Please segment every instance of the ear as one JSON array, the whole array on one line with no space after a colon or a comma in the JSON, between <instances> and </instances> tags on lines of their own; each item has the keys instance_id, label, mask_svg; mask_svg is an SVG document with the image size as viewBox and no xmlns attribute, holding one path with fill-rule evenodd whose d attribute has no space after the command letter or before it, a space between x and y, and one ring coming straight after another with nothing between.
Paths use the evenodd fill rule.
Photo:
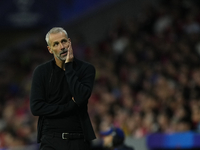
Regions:
<instances>
[{"instance_id":1,"label":"ear","mask_svg":"<svg viewBox=\"0 0 200 150\"><path fill-rule=\"evenodd\" d=\"M68 39L71 43L71 39L69 38Z\"/></svg>"},{"instance_id":2,"label":"ear","mask_svg":"<svg viewBox=\"0 0 200 150\"><path fill-rule=\"evenodd\" d=\"M47 48L50 54L51 53L52 54L53 53L50 47L51 46L47 46Z\"/></svg>"}]
</instances>

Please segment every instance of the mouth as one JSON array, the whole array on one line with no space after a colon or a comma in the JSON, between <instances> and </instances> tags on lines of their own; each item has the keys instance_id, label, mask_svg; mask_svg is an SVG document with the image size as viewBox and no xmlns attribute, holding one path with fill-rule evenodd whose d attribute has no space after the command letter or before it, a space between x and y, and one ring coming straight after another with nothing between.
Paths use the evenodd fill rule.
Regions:
<instances>
[{"instance_id":1,"label":"mouth","mask_svg":"<svg viewBox=\"0 0 200 150\"><path fill-rule=\"evenodd\" d=\"M59 54L62 56L68 55L67 54L68 51L66 51L68 50L64 51L61 53Z\"/></svg>"}]
</instances>

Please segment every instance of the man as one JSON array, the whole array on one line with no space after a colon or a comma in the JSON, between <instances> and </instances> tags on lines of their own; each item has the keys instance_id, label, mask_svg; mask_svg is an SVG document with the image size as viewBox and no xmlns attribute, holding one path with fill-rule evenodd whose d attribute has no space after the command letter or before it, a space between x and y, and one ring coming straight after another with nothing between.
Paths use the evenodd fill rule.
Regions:
<instances>
[{"instance_id":1,"label":"man","mask_svg":"<svg viewBox=\"0 0 200 150\"><path fill-rule=\"evenodd\" d=\"M40 150L89 150L89 142L95 138L95 136L89 117L87 110L87 103L92 91L95 75L95 68L90 64L77 59L74 56L70 38L68 38L67 32L63 28L55 27L48 32L46 36L47 47L50 54L53 54L54 59L38 66L34 71L32 82L30 101L30 106L32 114L39 117L38 122L38 136L37 140L40 144Z\"/></svg>"}]
</instances>

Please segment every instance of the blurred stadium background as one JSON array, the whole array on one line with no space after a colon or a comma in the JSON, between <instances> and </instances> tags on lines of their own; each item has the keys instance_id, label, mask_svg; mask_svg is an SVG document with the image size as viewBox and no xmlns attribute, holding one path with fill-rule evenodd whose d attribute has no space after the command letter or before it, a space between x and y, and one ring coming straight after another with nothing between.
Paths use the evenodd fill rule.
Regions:
<instances>
[{"instance_id":1,"label":"blurred stadium background","mask_svg":"<svg viewBox=\"0 0 200 150\"><path fill-rule=\"evenodd\" d=\"M45 0L1 0L0 11L0 33L1 37L0 44L0 150L37 150L38 146L36 143L36 131L37 117L32 116L29 109L29 97L32 73L35 67L39 64L53 58L47 50L44 38L49 29L55 26L61 26L66 29L72 41L74 52L76 57L90 62L95 66L97 71L94 89L89 102L89 112L97 137L99 136L99 132L104 126L112 124L122 128L126 135L126 143L138 150L173 149L200 149L200 58L200 0L194 0L83 0L53 0L49 1Z\"/></svg>"}]
</instances>

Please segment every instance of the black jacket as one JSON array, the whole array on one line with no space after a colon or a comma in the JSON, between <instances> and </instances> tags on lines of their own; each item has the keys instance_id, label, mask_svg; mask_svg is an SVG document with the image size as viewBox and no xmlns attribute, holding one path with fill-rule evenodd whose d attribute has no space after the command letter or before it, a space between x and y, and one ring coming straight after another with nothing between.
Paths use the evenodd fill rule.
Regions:
<instances>
[{"instance_id":1,"label":"black jacket","mask_svg":"<svg viewBox=\"0 0 200 150\"><path fill-rule=\"evenodd\" d=\"M91 94L94 82L95 74L95 68L90 64L74 58L74 61L65 64L65 74L67 82L69 86L69 89L76 102L76 103L72 100L67 103L63 105L57 105L48 103L48 98L50 89L53 88L51 84L52 77L54 73L55 61L54 59L50 61L40 65L34 70L31 89L30 102L30 107L31 111L34 116L39 116L38 123L38 131L37 142L40 143L41 133L44 117L61 117L66 115L78 107L79 112L79 116L81 123L85 139L89 141L95 139L95 135L91 123L87 110L87 106L88 100Z\"/></svg>"}]
</instances>

